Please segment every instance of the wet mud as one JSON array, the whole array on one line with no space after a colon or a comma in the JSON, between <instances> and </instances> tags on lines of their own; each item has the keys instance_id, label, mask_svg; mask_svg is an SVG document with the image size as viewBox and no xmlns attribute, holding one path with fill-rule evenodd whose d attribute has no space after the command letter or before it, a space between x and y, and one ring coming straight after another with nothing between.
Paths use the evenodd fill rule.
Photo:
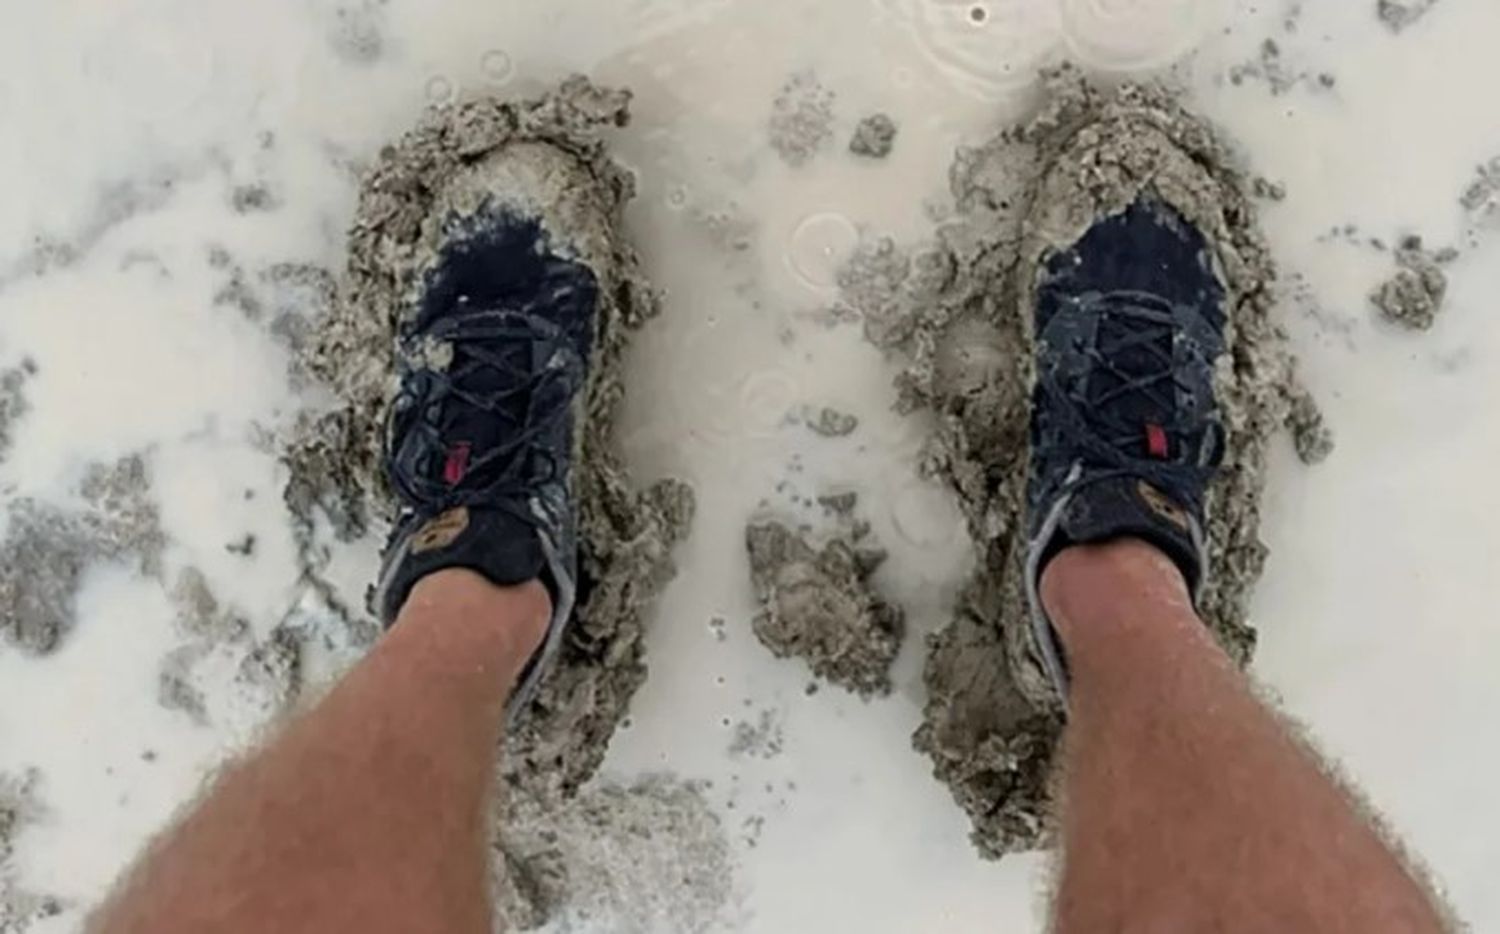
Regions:
<instances>
[{"instance_id":1,"label":"wet mud","mask_svg":"<svg viewBox=\"0 0 1500 934\"><path fill-rule=\"evenodd\" d=\"M890 668L900 648L905 628L904 610L880 596L871 578L887 555L870 540L868 524L852 519L853 504L827 507L838 520L838 529L820 539L772 516L757 517L745 529L751 580L761 606L752 623L757 639L778 658L803 658L815 675L866 698L891 692Z\"/></svg>"},{"instance_id":2,"label":"wet mud","mask_svg":"<svg viewBox=\"0 0 1500 934\"><path fill-rule=\"evenodd\" d=\"M1429 252L1420 237L1408 237L1395 251L1397 270L1371 293L1370 301L1384 320L1408 330L1423 331L1431 329L1441 311L1447 295L1448 279L1442 265L1456 256L1452 251Z\"/></svg>"},{"instance_id":3,"label":"wet mud","mask_svg":"<svg viewBox=\"0 0 1500 934\"><path fill-rule=\"evenodd\" d=\"M867 335L906 364L898 380L904 410L930 409L940 426L924 452L923 471L948 483L958 498L981 557L958 602L954 619L931 639L924 677L929 697L915 742L973 820L973 841L986 857L1037 847L1047 841L1052 757L1063 721L1059 703L1030 648L1022 569L1026 543L1023 511L1031 373L1030 316L1036 269L1048 255L1075 242L1095 219L1122 210L1143 192L1152 192L1205 232L1230 301L1228 348L1218 371L1218 389L1229 447L1208 503L1209 578L1198 602L1201 615L1234 660L1246 663L1257 641L1247 618L1248 600L1267 556L1257 532L1268 441L1283 426L1302 425L1310 460L1326 455L1331 439L1310 397L1298 386L1283 335L1274 322L1276 272L1250 200L1248 176L1211 127L1184 111L1167 90L1134 85L1101 91L1067 68L1045 76L1043 101L1030 119L956 155L949 178L956 210L930 243L905 248L889 241L868 243L840 277L845 303L865 320Z\"/></svg>"},{"instance_id":4,"label":"wet mud","mask_svg":"<svg viewBox=\"0 0 1500 934\"><path fill-rule=\"evenodd\" d=\"M531 797L521 788L501 791L509 795L493 862L497 918L509 927L529 930L550 922L555 930L591 930L606 918L609 930L702 932L717 929L733 892L732 862L725 832L701 785L661 774L626 783L606 779L591 784L561 806Z\"/></svg>"},{"instance_id":5,"label":"wet mud","mask_svg":"<svg viewBox=\"0 0 1500 934\"><path fill-rule=\"evenodd\" d=\"M671 549L686 533L694 512L693 492L682 483L666 479L642 490L624 470L611 433L623 392L619 368L631 335L658 314L658 298L639 273L636 253L618 234L623 207L635 191L634 178L608 157L602 135L628 121L629 95L573 78L545 96L523 101L475 100L435 109L418 127L384 150L364 185L350 233L348 267L334 307L302 354L306 370L330 386L340 402L330 410L305 416L285 452L291 473L286 494L310 583L319 580L320 531L347 542L387 528L396 508L383 476L381 450L385 408L394 386L394 328L411 307L435 255L443 224L494 201L537 215L554 248L588 262L598 277L601 297L590 379L584 391L582 439L574 481L580 516L580 602L555 665L532 703L519 714L507 737L501 799L514 805L502 823L515 841L546 832L592 775L646 673L642 640L648 607L674 573ZM526 927L546 919L548 906L519 910L512 898L512 916ZM509 859L519 879L537 875L521 865L525 854Z\"/></svg>"},{"instance_id":6,"label":"wet mud","mask_svg":"<svg viewBox=\"0 0 1500 934\"><path fill-rule=\"evenodd\" d=\"M77 593L84 571L95 562L126 560L147 576L158 576L165 540L151 492L145 459L133 454L113 464L92 464L85 472L77 492L77 504L60 505L24 497L8 503L6 536L0 543L0 639L29 654L44 655L57 649L74 626Z\"/></svg>"}]
</instances>

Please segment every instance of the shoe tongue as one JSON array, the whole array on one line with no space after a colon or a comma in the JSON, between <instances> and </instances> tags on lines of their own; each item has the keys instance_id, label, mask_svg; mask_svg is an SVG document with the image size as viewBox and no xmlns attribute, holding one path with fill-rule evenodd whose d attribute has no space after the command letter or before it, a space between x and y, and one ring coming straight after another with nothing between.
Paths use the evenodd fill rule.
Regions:
<instances>
[{"instance_id":1,"label":"shoe tongue","mask_svg":"<svg viewBox=\"0 0 1500 934\"><path fill-rule=\"evenodd\" d=\"M530 394L524 387L534 369L533 356L536 352L532 342L498 339L481 344L478 349L505 362L505 367L496 367L487 360L476 361L469 347L456 347L448 375L456 389L470 396L493 400L494 410L471 405L462 400L452 400L443 408L441 432L446 445L441 471L442 481L451 487L461 484L483 485L504 473L519 470L523 475L529 464L515 465L513 457L501 457L480 465L481 460L516 442L517 436L528 423L528 407L531 403ZM513 456L526 457L526 451L517 448Z\"/></svg>"},{"instance_id":2,"label":"shoe tongue","mask_svg":"<svg viewBox=\"0 0 1500 934\"><path fill-rule=\"evenodd\" d=\"M1139 426L1142 449L1136 453L1141 456L1154 456L1148 448L1150 426L1160 429L1171 423L1176 415L1172 405L1164 405L1164 401L1173 398L1172 383L1160 380L1165 360L1172 360L1173 340L1170 329L1158 328L1156 336L1148 343L1140 343L1140 323L1106 314L1100 322L1095 344L1111 363L1110 368L1100 367L1090 374L1089 398L1112 397L1101 414L1121 426ZM1126 384L1138 381L1150 381L1146 388L1120 391Z\"/></svg>"}]
</instances>

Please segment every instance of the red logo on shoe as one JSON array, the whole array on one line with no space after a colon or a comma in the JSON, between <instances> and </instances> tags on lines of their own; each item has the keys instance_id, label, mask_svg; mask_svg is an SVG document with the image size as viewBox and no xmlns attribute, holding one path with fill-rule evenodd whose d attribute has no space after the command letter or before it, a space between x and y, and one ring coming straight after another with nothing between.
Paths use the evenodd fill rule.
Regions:
<instances>
[{"instance_id":1,"label":"red logo on shoe","mask_svg":"<svg viewBox=\"0 0 1500 934\"><path fill-rule=\"evenodd\" d=\"M450 487L458 485L462 480L468 469L472 446L469 442L460 442L455 444L449 449L444 466L443 475L444 480Z\"/></svg>"},{"instance_id":2,"label":"red logo on shoe","mask_svg":"<svg viewBox=\"0 0 1500 934\"><path fill-rule=\"evenodd\" d=\"M1163 427L1155 424L1147 424L1145 427L1148 453L1154 458L1164 460L1169 456L1169 438Z\"/></svg>"}]
</instances>

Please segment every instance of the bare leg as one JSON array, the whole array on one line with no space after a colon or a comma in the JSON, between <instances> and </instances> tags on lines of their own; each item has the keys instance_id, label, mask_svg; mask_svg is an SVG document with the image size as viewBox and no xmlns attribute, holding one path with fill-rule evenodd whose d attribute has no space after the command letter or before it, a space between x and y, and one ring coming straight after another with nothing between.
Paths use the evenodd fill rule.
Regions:
<instances>
[{"instance_id":1,"label":"bare leg","mask_svg":"<svg viewBox=\"0 0 1500 934\"><path fill-rule=\"evenodd\" d=\"M288 932L478 932L491 930L487 859L488 805L508 691L545 631L552 607L540 583L502 589L467 571L448 569L419 581L390 633L329 695L258 754L227 771L196 810L157 844L93 923L98 932Z\"/></svg>"},{"instance_id":2,"label":"bare leg","mask_svg":"<svg viewBox=\"0 0 1500 934\"><path fill-rule=\"evenodd\" d=\"M1312 757L1258 700L1195 616L1180 575L1171 562L1145 543L1122 541L1067 550L1049 564L1042 581L1042 601L1065 643L1073 677L1064 769L1063 874L1057 908L1057 928L1064 933L1109 931L1428 932L1443 928L1427 896Z\"/></svg>"}]
</instances>

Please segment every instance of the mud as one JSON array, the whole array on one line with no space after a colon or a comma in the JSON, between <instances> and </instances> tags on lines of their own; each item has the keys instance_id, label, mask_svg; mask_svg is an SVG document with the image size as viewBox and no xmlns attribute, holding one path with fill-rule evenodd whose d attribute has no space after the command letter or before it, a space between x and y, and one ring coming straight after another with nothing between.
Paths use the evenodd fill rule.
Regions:
<instances>
[{"instance_id":1,"label":"mud","mask_svg":"<svg viewBox=\"0 0 1500 934\"><path fill-rule=\"evenodd\" d=\"M16 365L0 372L0 463L7 457L13 443L16 423L30 411L30 405L25 394L25 385L37 371L37 365L28 357Z\"/></svg>"},{"instance_id":2,"label":"mud","mask_svg":"<svg viewBox=\"0 0 1500 934\"><path fill-rule=\"evenodd\" d=\"M158 702L168 709L179 710L201 725L225 726L246 736L294 704L302 688L302 643L305 635L292 626L278 625L263 638L257 638L248 619L231 607L223 607L200 570L189 566L180 572L170 595L176 609L176 625L184 641L163 658L158 673ZM206 699L213 694L223 698L226 683L229 687L229 702L221 709L212 709Z\"/></svg>"},{"instance_id":3,"label":"mud","mask_svg":"<svg viewBox=\"0 0 1500 934\"><path fill-rule=\"evenodd\" d=\"M37 922L59 915L66 906L60 899L23 890L17 884L14 864L15 842L19 835L42 816L43 809L37 794L39 775L32 770L18 775L0 774L0 934L23 934Z\"/></svg>"},{"instance_id":4,"label":"mud","mask_svg":"<svg viewBox=\"0 0 1500 934\"><path fill-rule=\"evenodd\" d=\"M785 162L794 168L803 165L832 140L834 94L820 83L812 71L803 71L792 75L780 90L773 104L768 127L770 145Z\"/></svg>"},{"instance_id":5,"label":"mud","mask_svg":"<svg viewBox=\"0 0 1500 934\"><path fill-rule=\"evenodd\" d=\"M930 243L906 250L889 242L869 243L842 276L844 301L865 319L867 334L907 363L898 381L903 409L929 408L940 426L924 452L923 470L952 486L981 555L948 626L932 638L924 677L930 698L914 741L973 820L973 841L986 857L1039 846L1048 835L1050 759L1062 724L1059 703L1030 649L1022 567L1026 543L1023 512L1030 377L1030 309L1035 268L1051 252L1073 243L1094 219L1120 210L1149 188L1206 233L1230 299L1229 349L1219 369L1219 393L1229 437L1225 461L1210 496L1206 530L1211 543L1210 574L1200 600L1200 613L1236 662L1246 663L1256 644L1246 607L1267 555L1257 533L1268 438L1291 418L1294 400L1307 399L1301 421L1312 425L1317 409L1297 384L1283 336L1274 323L1275 270L1248 195L1248 179L1210 127L1184 112L1167 90L1131 85L1103 92L1064 68L1045 76L1043 102L1030 121L1006 129L982 146L958 151L949 177L956 212Z\"/></svg>"},{"instance_id":6,"label":"mud","mask_svg":"<svg viewBox=\"0 0 1500 934\"><path fill-rule=\"evenodd\" d=\"M1474 177L1465 188L1460 197L1460 203L1471 221L1477 223L1492 222L1500 213L1500 156L1496 156L1477 167Z\"/></svg>"},{"instance_id":7,"label":"mud","mask_svg":"<svg viewBox=\"0 0 1500 934\"><path fill-rule=\"evenodd\" d=\"M1419 237L1408 237L1395 252L1397 269L1393 276L1381 284L1371 293L1370 300L1381 316L1387 321L1410 330L1425 331L1432 327L1446 300L1448 280L1441 263L1451 258L1451 254L1429 252Z\"/></svg>"},{"instance_id":8,"label":"mud","mask_svg":"<svg viewBox=\"0 0 1500 934\"><path fill-rule=\"evenodd\" d=\"M897 126L887 114L876 114L862 120L857 126L850 142L849 149L853 154L874 159L884 159L892 152L897 132Z\"/></svg>"},{"instance_id":9,"label":"mud","mask_svg":"<svg viewBox=\"0 0 1500 934\"><path fill-rule=\"evenodd\" d=\"M734 888L727 836L701 785L658 774L625 784L609 781L596 782L559 808L529 797L521 790L510 788L494 859L497 917L514 929L530 930L550 921L552 930L562 932L603 929L638 934L655 931L700 932L720 928Z\"/></svg>"},{"instance_id":10,"label":"mud","mask_svg":"<svg viewBox=\"0 0 1500 934\"><path fill-rule=\"evenodd\" d=\"M845 437L857 430L859 423L858 417L829 407L803 412L803 419L809 430L818 435L827 438Z\"/></svg>"},{"instance_id":11,"label":"mud","mask_svg":"<svg viewBox=\"0 0 1500 934\"><path fill-rule=\"evenodd\" d=\"M891 692L890 667L900 649L905 627L904 610L880 596L870 579L887 555L869 540L868 525L852 519L852 509L841 516L836 530L821 542L772 516L757 517L747 526L746 539L752 582L761 606L752 623L757 638L778 658L803 658L816 675L866 698Z\"/></svg>"},{"instance_id":12,"label":"mud","mask_svg":"<svg viewBox=\"0 0 1500 934\"><path fill-rule=\"evenodd\" d=\"M132 454L112 465L94 464L86 470L78 491L78 501L65 507L29 498L16 499L7 506L7 530L0 547L0 639L27 653L42 655L56 650L74 624L76 594L86 567L101 561L128 561L147 577L160 575L160 559L165 543L142 457Z\"/></svg>"},{"instance_id":13,"label":"mud","mask_svg":"<svg viewBox=\"0 0 1500 934\"><path fill-rule=\"evenodd\" d=\"M580 602L554 668L508 733L503 780L509 801L526 803L505 819L516 837L542 833L579 788L594 773L645 672L643 640L646 611L674 572L670 550L686 533L695 509L691 489L668 479L640 491L625 471L612 438L614 418L623 393L619 367L631 335L658 314L658 299L639 273L636 253L618 235L624 205L635 192L634 179L608 156L601 135L628 122L629 95L573 78L542 98L513 102L485 99L434 109L417 128L383 151L365 184L351 229L347 273L334 306L302 353L308 371L331 386L340 401L332 410L306 416L285 451L291 473L286 492L307 580L321 591L319 528L346 542L387 528L395 509L380 466L384 411L394 387L394 328L416 295L431 260L443 211L467 215L488 194L539 216L555 248L581 258L595 268L601 295L590 381L581 400L583 450L574 479L580 514Z\"/></svg>"},{"instance_id":14,"label":"mud","mask_svg":"<svg viewBox=\"0 0 1500 934\"><path fill-rule=\"evenodd\" d=\"M1425 16L1438 4L1439 0L1377 0L1376 13L1380 20L1393 32L1398 34Z\"/></svg>"}]
</instances>

